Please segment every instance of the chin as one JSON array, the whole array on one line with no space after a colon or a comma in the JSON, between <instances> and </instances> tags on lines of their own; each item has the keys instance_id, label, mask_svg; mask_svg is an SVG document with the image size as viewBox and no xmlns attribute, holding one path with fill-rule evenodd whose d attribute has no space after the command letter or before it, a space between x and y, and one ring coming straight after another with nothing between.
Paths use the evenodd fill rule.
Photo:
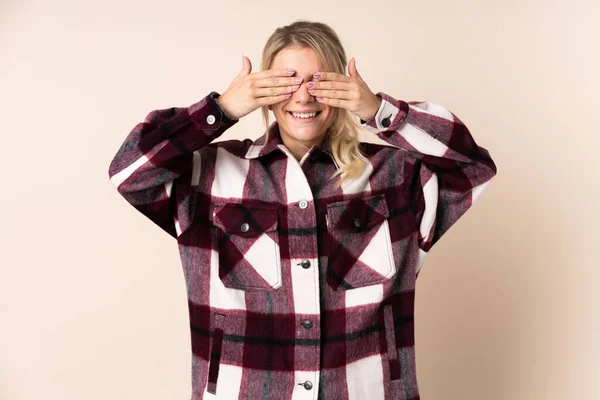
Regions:
<instances>
[{"instance_id":1,"label":"chin","mask_svg":"<svg viewBox=\"0 0 600 400\"><path fill-rule=\"evenodd\" d=\"M301 130L290 128L292 129L288 130L290 136L297 140L302 141L311 141L322 137L325 133L324 129L322 132L312 130L306 131L308 130Z\"/></svg>"}]
</instances>

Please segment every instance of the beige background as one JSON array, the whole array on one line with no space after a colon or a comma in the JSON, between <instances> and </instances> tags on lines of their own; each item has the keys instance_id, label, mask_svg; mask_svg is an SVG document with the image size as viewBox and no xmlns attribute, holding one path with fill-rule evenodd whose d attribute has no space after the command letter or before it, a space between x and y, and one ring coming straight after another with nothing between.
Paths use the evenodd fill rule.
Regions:
<instances>
[{"instance_id":1,"label":"beige background","mask_svg":"<svg viewBox=\"0 0 600 400\"><path fill-rule=\"evenodd\" d=\"M500 171L483 196L432 250L417 283L416 331L419 386L424 400L551 400L600 398L600 349L598 241L598 105L600 58L598 51L600 4L596 1L509 0L505 1L273 1L176 1L167 7L164 1L0 1L0 167L3 173L0 297L0 400L184 399L190 397L191 350L184 279L175 242L124 201L108 181L108 165L128 132L153 109L191 105L213 90L223 92L241 68L241 54L248 56L258 70L263 43L275 28L303 17L328 22L338 33L372 91L383 91L403 100L431 100L447 106L467 124L479 145L489 149ZM259 113L255 111L226 133L221 139L257 137L263 132Z\"/></svg>"}]
</instances>

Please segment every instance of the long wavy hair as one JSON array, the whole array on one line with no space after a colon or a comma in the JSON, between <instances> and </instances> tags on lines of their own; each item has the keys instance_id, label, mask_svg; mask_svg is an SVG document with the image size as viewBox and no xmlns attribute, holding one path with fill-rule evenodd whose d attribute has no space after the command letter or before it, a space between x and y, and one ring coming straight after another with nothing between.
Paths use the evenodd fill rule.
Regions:
<instances>
[{"instance_id":1,"label":"long wavy hair","mask_svg":"<svg viewBox=\"0 0 600 400\"><path fill-rule=\"evenodd\" d=\"M347 62L345 51L338 36L333 29L324 23L304 20L298 20L289 25L277 28L268 39L263 50L261 70L270 69L274 59L279 52L289 47L309 48L314 51L326 70L345 74ZM339 168L329 179L333 179L339 174L340 178L336 185L337 189L345 179L354 179L361 175L365 167L367 159L360 151L359 147L360 143L358 136L358 117L347 110L333 106L334 120L325 133L325 140L329 134L333 156ZM270 122L268 105L261 107L267 136L269 130Z\"/></svg>"}]
</instances>

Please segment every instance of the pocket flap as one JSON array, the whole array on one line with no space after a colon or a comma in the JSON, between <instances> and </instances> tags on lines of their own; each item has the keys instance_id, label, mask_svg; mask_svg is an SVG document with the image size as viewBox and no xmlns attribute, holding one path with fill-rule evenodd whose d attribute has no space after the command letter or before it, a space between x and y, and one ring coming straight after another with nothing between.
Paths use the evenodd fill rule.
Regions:
<instances>
[{"instance_id":1,"label":"pocket flap","mask_svg":"<svg viewBox=\"0 0 600 400\"><path fill-rule=\"evenodd\" d=\"M389 211L384 194L380 194L363 198L357 198L341 202L333 203L327 205L327 216L330 229L336 229L354 231L366 230L381 223L389 217Z\"/></svg>"},{"instance_id":2,"label":"pocket flap","mask_svg":"<svg viewBox=\"0 0 600 400\"><path fill-rule=\"evenodd\" d=\"M213 208L213 224L228 233L235 234L242 236L255 236L262 233L276 230L278 223L278 210L276 206L249 205L234 203L226 203L228 204L216 205Z\"/></svg>"}]
</instances>

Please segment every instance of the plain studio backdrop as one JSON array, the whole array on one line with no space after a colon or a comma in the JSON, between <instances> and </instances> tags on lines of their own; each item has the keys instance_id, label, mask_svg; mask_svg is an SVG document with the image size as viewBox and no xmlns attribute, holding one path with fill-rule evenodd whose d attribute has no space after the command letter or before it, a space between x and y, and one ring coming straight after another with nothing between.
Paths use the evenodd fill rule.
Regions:
<instances>
[{"instance_id":1,"label":"plain studio backdrop","mask_svg":"<svg viewBox=\"0 0 600 400\"><path fill-rule=\"evenodd\" d=\"M600 57L598 53L600 3L592 0L426 1L210 1L6 1L0 1L0 161L3 180L0 297L0 399L13 400L185 399L191 395L191 349L185 285L176 242L121 198L108 179L108 165L129 131L153 109L190 105L214 90L222 93L242 67L241 54L248 56L258 72L263 44L275 29L299 19L323 21L335 29L369 87L404 100L429 100L446 106L467 124L478 144L488 149L498 166L498 175L475 205L433 248L418 279L415 322L419 387L424 400L555 400L600 398L599 246L598 151ZM217 140L260 136L264 132L259 112L251 113ZM364 141L378 141L363 131Z\"/></svg>"}]
</instances>

